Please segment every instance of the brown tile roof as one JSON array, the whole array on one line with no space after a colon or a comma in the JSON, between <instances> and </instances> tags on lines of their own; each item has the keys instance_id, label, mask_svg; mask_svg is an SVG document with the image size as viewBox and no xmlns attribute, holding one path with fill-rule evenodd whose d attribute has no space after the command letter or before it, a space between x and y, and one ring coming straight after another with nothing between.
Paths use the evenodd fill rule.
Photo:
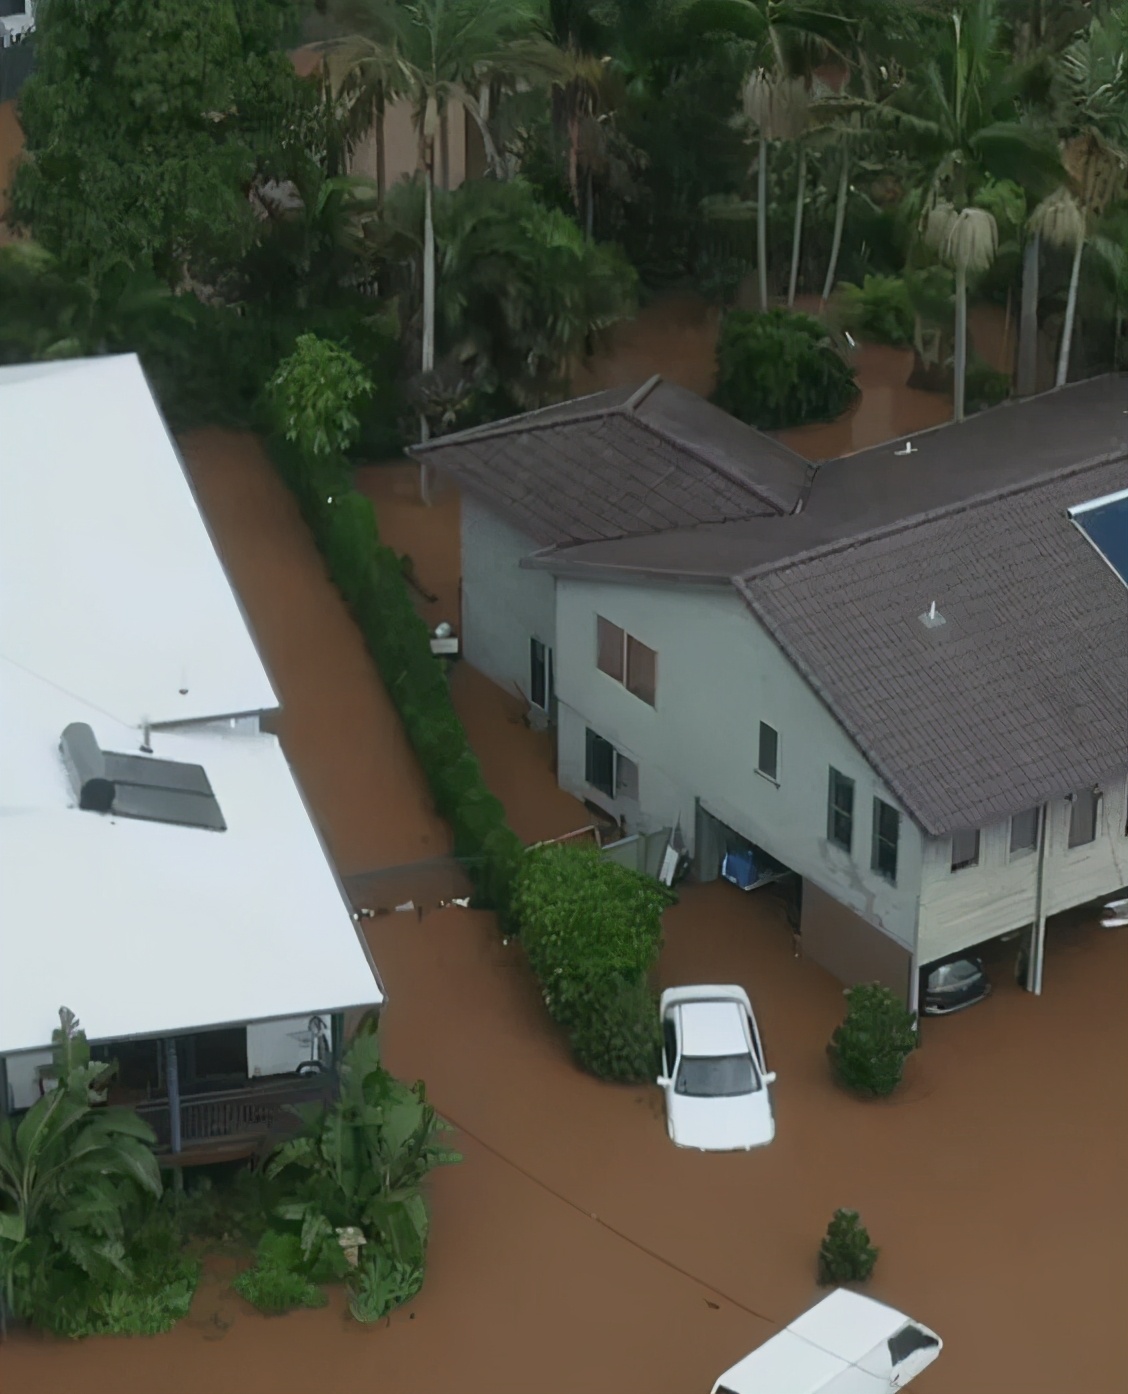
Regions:
<instances>
[{"instance_id":1,"label":"brown tile roof","mask_svg":"<svg viewBox=\"0 0 1128 1394\"><path fill-rule=\"evenodd\" d=\"M859 543L840 542L812 555L758 569L735 582L750 607L920 825L932 835L977 827L1128 770L1128 590L1067 517L1067 508L1128 486L1128 460L1065 472L880 532ZM929 629L918 618L934 600L946 623Z\"/></svg>"},{"instance_id":2,"label":"brown tile roof","mask_svg":"<svg viewBox=\"0 0 1128 1394\"><path fill-rule=\"evenodd\" d=\"M798 500L808 473L807 463L791 451L687 391L657 378L637 389L615 389L432 441L409 452L451 475L464 490L479 495L541 546L565 546L669 531L788 511Z\"/></svg>"}]
</instances>

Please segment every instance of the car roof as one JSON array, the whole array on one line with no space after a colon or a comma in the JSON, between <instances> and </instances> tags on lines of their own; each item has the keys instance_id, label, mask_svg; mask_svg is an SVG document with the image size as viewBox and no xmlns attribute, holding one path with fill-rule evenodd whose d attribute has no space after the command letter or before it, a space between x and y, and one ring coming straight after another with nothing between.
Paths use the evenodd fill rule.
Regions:
<instances>
[{"instance_id":1,"label":"car roof","mask_svg":"<svg viewBox=\"0 0 1128 1394\"><path fill-rule=\"evenodd\" d=\"M749 1053L742 1020L743 1011L740 1004L732 1000L715 999L687 1002L679 1005L682 1052L690 1056L722 1056Z\"/></svg>"}]
</instances>

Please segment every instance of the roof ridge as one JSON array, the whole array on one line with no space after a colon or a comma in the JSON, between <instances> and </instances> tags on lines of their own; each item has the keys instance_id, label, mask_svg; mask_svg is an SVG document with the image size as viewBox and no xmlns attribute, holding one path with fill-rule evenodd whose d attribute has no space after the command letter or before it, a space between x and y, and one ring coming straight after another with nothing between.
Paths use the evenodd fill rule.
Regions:
<instances>
[{"instance_id":1,"label":"roof ridge","mask_svg":"<svg viewBox=\"0 0 1128 1394\"><path fill-rule=\"evenodd\" d=\"M656 386L662 379L658 375L635 390L628 402L579 412L574 415L537 420L533 419L559 407L591 400L622 389L608 388L537 408L492 422L486 423L408 446L405 453L413 456L422 453L429 453L440 446L468 443L556 427L604 419L623 413L630 401L651 383Z\"/></svg>"},{"instance_id":2,"label":"roof ridge","mask_svg":"<svg viewBox=\"0 0 1128 1394\"><path fill-rule=\"evenodd\" d=\"M619 411L658 438L693 457L700 463L751 494L762 503L767 504L779 516L786 516L789 510L780 506L776 499L763 492L760 486L705 454L700 448L673 434L664 428L631 410L625 408L630 404L625 404ZM743 521L746 517L758 515L741 515L724 521Z\"/></svg>"},{"instance_id":3,"label":"roof ridge","mask_svg":"<svg viewBox=\"0 0 1128 1394\"><path fill-rule=\"evenodd\" d=\"M739 573L733 578L735 582L747 582L866 544L997 502L1106 465L1128 456L1128 447L1119 447L1033 479L1025 479L943 505L855 534L813 547L785 558L761 564Z\"/></svg>"}]
</instances>

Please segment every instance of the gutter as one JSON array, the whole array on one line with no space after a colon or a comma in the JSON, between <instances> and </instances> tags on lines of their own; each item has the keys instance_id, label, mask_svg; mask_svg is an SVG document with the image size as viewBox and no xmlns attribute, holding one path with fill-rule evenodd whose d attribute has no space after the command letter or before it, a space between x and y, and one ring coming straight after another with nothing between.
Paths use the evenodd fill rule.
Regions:
<instances>
[{"instance_id":1,"label":"gutter","mask_svg":"<svg viewBox=\"0 0 1128 1394\"><path fill-rule=\"evenodd\" d=\"M1041 995L1042 988L1046 919L1044 908L1044 871L1051 805L1048 801L1041 806L1039 814L1039 839L1036 878L1035 913L1030 956L1026 977L1026 989L1035 995Z\"/></svg>"}]
</instances>

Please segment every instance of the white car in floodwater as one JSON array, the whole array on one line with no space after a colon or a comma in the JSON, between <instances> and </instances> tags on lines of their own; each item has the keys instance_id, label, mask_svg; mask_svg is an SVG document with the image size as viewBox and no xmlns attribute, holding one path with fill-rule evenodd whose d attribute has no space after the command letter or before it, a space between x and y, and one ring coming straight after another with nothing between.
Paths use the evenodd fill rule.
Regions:
<instances>
[{"instance_id":1,"label":"white car in floodwater","mask_svg":"<svg viewBox=\"0 0 1128 1394\"><path fill-rule=\"evenodd\" d=\"M663 1072L656 1082L665 1091L668 1133L676 1145L706 1151L748 1150L771 1143L775 1130L769 1087L777 1077L766 1069L760 1035L748 995L737 985L700 985L667 989L660 998L660 1013L663 1035Z\"/></svg>"}]
</instances>

